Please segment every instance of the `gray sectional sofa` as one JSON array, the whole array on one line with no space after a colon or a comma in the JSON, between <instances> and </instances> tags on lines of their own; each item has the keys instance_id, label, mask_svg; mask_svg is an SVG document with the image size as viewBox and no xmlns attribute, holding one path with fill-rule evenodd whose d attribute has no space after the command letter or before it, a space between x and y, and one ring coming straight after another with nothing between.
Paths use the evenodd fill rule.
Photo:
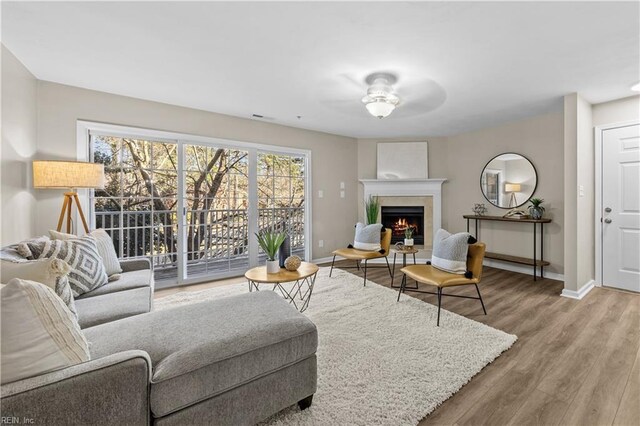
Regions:
<instances>
[{"instance_id":1,"label":"gray sectional sofa","mask_svg":"<svg viewBox=\"0 0 640 426\"><path fill-rule=\"evenodd\" d=\"M71 367L3 385L1 391L2 415L31 419L37 424L64 425L110 424L135 425L170 425L187 424L242 425L256 423L297 402L302 410L309 406L316 389L316 365L317 331L315 325L274 292L263 291L152 312L153 276L147 260L122 261L124 273L121 279L75 299L80 324L90 345L91 360Z\"/></svg>"}]
</instances>

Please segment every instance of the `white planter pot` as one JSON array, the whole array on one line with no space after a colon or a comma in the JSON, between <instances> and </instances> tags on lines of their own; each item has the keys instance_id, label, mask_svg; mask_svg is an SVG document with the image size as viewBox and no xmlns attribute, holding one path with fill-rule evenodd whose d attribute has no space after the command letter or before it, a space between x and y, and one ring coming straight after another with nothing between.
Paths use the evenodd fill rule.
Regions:
<instances>
[{"instance_id":1,"label":"white planter pot","mask_svg":"<svg viewBox=\"0 0 640 426\"><path fill-rule=\"evenodd\" d=\"M279 260L275 260L271 261L267 260L266 263L267 273L272 274L274 274L280 272Z\"/></svg>"},{"instance_id":2,"label":"white planter pot","mask_svg":"<svg viewBox=\"0 0 640 426\"><path fill-rule=\"evenodd\" d=\"M407 246L412 247L414 244L414 239L406 239L405 237L404 241L404 245Z\"/></svg>"}]
</instances>

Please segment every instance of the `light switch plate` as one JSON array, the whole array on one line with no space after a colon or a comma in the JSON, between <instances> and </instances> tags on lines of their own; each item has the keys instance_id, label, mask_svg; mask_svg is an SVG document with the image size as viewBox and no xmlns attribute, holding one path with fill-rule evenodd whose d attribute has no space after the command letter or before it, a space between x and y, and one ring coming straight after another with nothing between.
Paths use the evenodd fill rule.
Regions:
<instances>
[{"instance_id":1,"label":"light switch plate","mask_svg":"<svg viewBox=\"0 0 640 426\"><path fill-rule=\"evenodd\" d=\"M340 189L345 189L345 182L340 182Z\"/></svg>"},{"instance_id":2,"label":"light switch plate","mask_svg":"<svg viewBox=\"0 0 640 426\"><path fill-rule=\"evenodd\" d=\"M318 198L323 198L323 190L319 190L318 193Z\"/></svg>"},{"instance_id":3,"label":"light switch plate","mask_svg":"<svg viewBox=\"0 0 640 426\"><path fill-rule=\"evenodd\" d=\"M318 242L318 246L319 248L323 248L324 246L324 242L323 240L319 240Z\"/></svg>"},{"instance_id":4,"label":"light switch plate","mask_svg":"<svg viewBox=\"0 0 640 426\"><path fill-rule=\"evenodd\" d=\"M345 198L345 191L343 190L340 191L340 196L341 198Z\"/></svg>"}]
</instances>

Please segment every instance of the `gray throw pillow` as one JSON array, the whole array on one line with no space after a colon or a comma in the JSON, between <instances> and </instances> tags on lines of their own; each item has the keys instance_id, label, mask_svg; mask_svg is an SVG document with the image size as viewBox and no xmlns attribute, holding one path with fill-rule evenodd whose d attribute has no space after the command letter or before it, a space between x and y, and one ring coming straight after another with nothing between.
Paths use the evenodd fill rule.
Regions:
<instances>
[{"instance_id":1,"label":"gray throw pillow","mask_svg":"<svg viewBox=\"0 0 640 426\"><path fill-rule=\"evenodd\" d=\"M359 222L356 225L355 237L353 247L357 249L369 251L377 251L381 250L381 234L382 224L375 224L365 225Z\"/></svg>"},{"instance_id":2,"label":"gray throw pillow","mask_svg":"<svg viewBox=\"0 0 640 426\"><path fill-rule=\"evenodd\" d=\"M91 236L84 236L80 238L65 240L50 240L44 243L39 258L57 258L63 260L69 265L70 269L68 276L69 283L74 296L75 297L88 292L108 283L108 279L103 262L98 252L95 238Z\"/></svg>"},{"instance_id":3,"label":"gray throw pillow","mask_svg":"<svg viewBox=\"0 0 640 426\"><path fill-rule=\"evenodd\" d=\"M439 229L436 233L433 244L433 252L431 262L432 266L438 269L455 274L465 274L467 267L466 265L468 252L468 242L470 234L466 232L452 234L443 229Z\"/></svg>"}]
</instances>

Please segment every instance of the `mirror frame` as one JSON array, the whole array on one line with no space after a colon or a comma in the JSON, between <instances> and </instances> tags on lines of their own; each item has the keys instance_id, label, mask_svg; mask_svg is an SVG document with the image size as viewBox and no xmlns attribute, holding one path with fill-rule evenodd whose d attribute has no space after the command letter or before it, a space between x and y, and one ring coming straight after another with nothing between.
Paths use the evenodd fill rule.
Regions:
<instances>
[{"instance_id":1,"label":"mirror frame","mask_svg":"<svg viewBox=\"0 0 640 426\"><path fill-rule=\"evenodd\" d=\"M513 152L503 152L496 155L489 160L484 166L481 172L479 183L480 189L483 196L492 206L502 209L508 210L520 208L528 202L534 196L537 189L538 181L538 174L534 164L529 158L519 153ZM535 184L532 192L530 196L522 203L514 207L503 207L495 204L488 199L482 187L482 177L487 167L492 161L501 156L507 154L512 154L520 156L529 162L533 169L535 176Z\"/></svg>"}]
</instances>

